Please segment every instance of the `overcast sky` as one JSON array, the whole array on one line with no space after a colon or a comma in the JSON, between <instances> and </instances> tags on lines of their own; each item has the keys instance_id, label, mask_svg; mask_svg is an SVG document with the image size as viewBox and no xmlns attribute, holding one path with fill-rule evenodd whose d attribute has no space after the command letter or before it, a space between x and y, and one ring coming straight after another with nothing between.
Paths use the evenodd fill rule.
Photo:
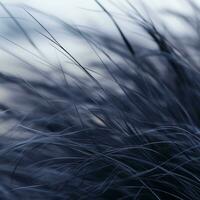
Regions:
<instances>
[{"instance_id":1,"label":"overcast sky","mask_svg":"<svg viewBox=\"0 0 200 200\"><path fill-rule=\"evenodd\" d=\"M82 25L87 25L94 28L93 25L97 25L99 29L107 30L105 29L110 28L116 32L115 28L109 19L102 10L95 2L94 0L1 0L1 2L5 4L8 9L12 11L16 17L21 16L26 17L30 20L30 16L28 16L23 9L16 8L15 5L18 4L18 5L25 4L32 7L53 15L58 17L67 22L71 22L75 24ZM187 0L133 0L129 0L136 8L140 9L140 3L143 2L146 6L148 11L152 16L156 13L159 17L163 16L163 9L173 9L177 10L181 12L191 12L191 7L187 4ZM115 2L113 3L121 8L126 10L128 7L125 0L99 0L108 10L114 13L118 17L120 16L120 10L114 6L111 2ZM10 28L10 32L6 33L6 36L10 36L11 40L19 43L23 45L23 41L17 41L17 38L14 37L18 35L16 31L13 27L6 27ZM175 19L171 20L168 16L166 21L170 23L174 29L183 30L179 27L179 23ZM0 12L0 30L0 34L2 34L4 22L5 18L1 18L7 16L5 12ZM132 29L132 26L127 25L126 21L121 21L122 28ZM69 43L66 43L73 53L73 48L82 49L77 47L74 43L70 47L70 41L66 41ZM0 58L1 62L6 59L7 65L8 63L7 56L1 53ZM8 42L1 39L0 45L3 45L4 41L7 49ZM43 43L40 48L47 47ZM50 29L54 27L48 24ZM200 2L199 0L193 0L196 2ZM50 53L49 46L48 47L48 53ZM16 49L12 47L13 52ZM120 21L120 18L116 19ZM130 31L136 31L134 29ZM17 53L21 52L17 50ZM53 51L54 55L56 53ZM27 45L25 45L28 49Z\"/></svg>"},{"instance_id":2,"label":"overcast sky","mask_svg":"<svg viewBox=\"0 0 200 200\"><path fill-rule=\"evenodd\" d=\"M29 5L44 11L66 19L71 18L75 18L82 17L86 14L85 13L81 8L94 9L99 9L99 8L96 3L92 0L2 0L0 1L6 4L17 4L21 3ZM177 9L182 11L186 10L186 12L189 8L190 7L186 4L186 0L143 0L143 1L147 6L152 8L154 10L159 10L163 8L168 8ZM106 6L110 9L112 10L113 9L110 3L109 4L110 0L99 0L102 4ZM126 0L114 0L112 1L116 4L121 5L125 4ZM141 2L141 0L130 0L134 6L138 7L138 2ZM199 0L195 0L196 3Z\"/></svg>"}]
</instances>

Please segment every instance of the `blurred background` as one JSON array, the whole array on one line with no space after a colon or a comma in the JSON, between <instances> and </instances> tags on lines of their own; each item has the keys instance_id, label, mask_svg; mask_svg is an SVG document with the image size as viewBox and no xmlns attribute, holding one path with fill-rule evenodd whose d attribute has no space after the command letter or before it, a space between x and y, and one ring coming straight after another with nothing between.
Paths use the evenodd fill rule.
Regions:
<instances>
[{"instance_id":1,"label":"blurred background","mask_svg":"<svg viewBox=\"0 0 200 200\"><path fill-rule=\"evenodd\" d=\"M55 48L49 40L45 38L46 32L37 21L37 20L51 33L55 36L64 47L82 63L88 63L88 60L95 56L93 51L86 45L84 41L77 37L74 37L73 31L70 30L70 26L78 28L85 31L105 32L113 36L118 36L116 29L111 20L94 0L22 0L1 0L2 4L0 8L0 55L1 71L7 71L17 73L19 74L24 73L24 66L22 72L19 66L16 67L16 62L20 62L21 64L25 65L30 63L48 69L48 66L43 62L37 56L45 58L48 62L52 63L60 61L65 63L65 60ZM151 18L160 27L161 20L162 21L169 26L170 30L182 35L191 31L180 20L166 12L170 10L179 13L191 14L190 15L194 13L189 0L181 0L177 1L171 0L166 1L156 0L128 0L101 0L100 3L111 13L127 36L135 35L140 41L149 42L141 33L133 20L128 17L127 13L135 15L134 11L130 8L130 4L136 8L140 12L149 19ZM192 2L198 3L198 0Z\"/></svg>"}]
</instances>

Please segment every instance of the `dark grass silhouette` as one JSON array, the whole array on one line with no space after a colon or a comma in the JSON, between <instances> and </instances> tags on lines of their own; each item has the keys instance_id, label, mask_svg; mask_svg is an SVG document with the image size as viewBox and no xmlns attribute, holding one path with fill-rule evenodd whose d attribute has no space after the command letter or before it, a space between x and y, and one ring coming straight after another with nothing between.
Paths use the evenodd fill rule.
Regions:
<instances>
[{"instance_id":1,"label":"dark grass silhouette","mask_svg":"<svg viewBox=\"0 0 200 200\"><path fill-rule=\"evenodd\" d=\"M199 92L200 86L199 63L195 57L199 50L198 39L189 39L191 46L183 43L182 38L160 32L152 21L144 18L138 13L129 17L137 22L152 42L155 48L149 48L142 42L134 41L134 35L128 38L114 17L103 5L96 1L99 6L111 20L119 33L120 40L105 33L90 33L68 25L61 20L57 21L75 35L85 40L96 54L98 59L91 64L102 71L102 77L98 79L95 73L84 66L36 19L32 13L26 10L32 19L41 26L44 38L49 40L53 45L83 71L85 77L70 75L60 63L49 73L30 65L30 73L37 75L37 80L29 78L24 78L0 72L0 80L1 86L11 93L10 101L3 101L0 106L2 111L1 120L2 124L12 121L17 121L17 125L11 127L7 134L2 134L0 142L0 199L7 200L27 199L48 200L81 199L166 200L200 200L200 134L199 130L200 122ZM4 9L18 26L24 35L42 57L42 54L26 31L3 4ZM181 16L171 12L192 25L193 21L189 17ZM132 11L136 12L135 8L128 2ZM106 80L112 82L113 86L107 85ZM195 10L199 8L190 2ZM58 77L52 79L52 73Z\"/></svg>"}]
</instances>

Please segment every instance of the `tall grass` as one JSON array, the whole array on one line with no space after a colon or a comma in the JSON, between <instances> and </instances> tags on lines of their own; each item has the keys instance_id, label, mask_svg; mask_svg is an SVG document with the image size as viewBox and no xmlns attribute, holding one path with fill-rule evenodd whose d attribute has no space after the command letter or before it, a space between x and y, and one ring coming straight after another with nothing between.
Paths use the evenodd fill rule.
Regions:
<instances>
[{"instance_id":1,"label":"tall grass","mask_svg":"<svg viewBox=\"0 0 200 200\"><path fill-rule=\"evenodd\" d=\"M70 26L61 20L55 19L77 37L82 38L89 46L95 54L98 59L90 61L95 68L89 69L79 62L77 58L68 51L34 15L31 11L25 10L32 20L40 26L44 39L49 41L58 51L68 58L72 63L83 71L84 76L69 74L60 62L57 66L51 63L52 71L46 72L38 67L30 66L30 73L37 76L37 80L4 73L0 73L0 82L2 87L11 93L9 101L3 101L0 106L2 111L1 120L2 125L11 121L15 121L15 125L10 127L6 134L1 135L0 147L0 199L8 200L19 199L55 200L74 199L105 199L166 200L200 200L200 134L199 130L200 122L200 86L199 63L197 57L199 50L199 32L191 18L171 12L191 25L197 36L190 39L186 46L182 37L173 35L170 31L164 33L158 29L161 24L156 24L140 15L129 1L130 12L127 11L129 19L138 24L151 42L154 47L145 46L143 40L135 42L135 36L128 37L115 18L102 4L96 1L99 6L113 23L120 38L104 33L97 33L81 30L77 27ZM6 7L2 4L3 8L20 29L29 43L36 49L39 57L45 60L42 54L24 28ZM197 6L191 3L194 9L199 10Z\"/></svg>"}]
</instances>

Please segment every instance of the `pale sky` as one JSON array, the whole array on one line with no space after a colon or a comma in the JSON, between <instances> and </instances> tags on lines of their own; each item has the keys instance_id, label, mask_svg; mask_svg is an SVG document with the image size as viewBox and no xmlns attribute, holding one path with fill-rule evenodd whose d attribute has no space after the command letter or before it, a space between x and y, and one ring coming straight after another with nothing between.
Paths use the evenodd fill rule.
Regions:
<instances>
[{"instance_id":1,"label":"pale sky","mask_svg":"<svg viewBox=\"0 0 200 200\"><path fill-rule=\"evenodd\" d=\"M13 10L16 8L11 5L21 4L25 4L32 7L53 15L58 17L67 22L71 22L78 25L86 25L95 28L93 25L100 29L104 30L112 28L112 31L116 29L102 10L95 2L94 0L1 0L1 2L5 4L7 8ZM173 9L177 10L181 12L191 12L191 7L187 4L187 0L142 0L147 7L148 12L152 14L158 14L159 17L164 15L162 9ZM128 8L127 4L125 4L126 0L99 0L108 10L116 14L116 16L120 16L120 12L118 8L114 7L110 2L114 2L118 6L121 8ZM167 17L167 21L174 29L181 30L185 27L178 26L180 25L175 19L171 20L171 19ZM21 16L23 13L25 17L29 18L31 17L27 15L23 9L17 9L14 13L15 16ZM0 34L2 33L3 27L3 23L5 19L1 18L6 16L4 12L0 12ZM73 53L79 49L74 43L70 47L70 40L67 40L67 46ZM141 4L141 0L129 0L136 8L140 9L139 1ZM7 54L3 54L1 50L0 60L2 64L5 59L8 65ZM10 30L11 34L13 32L13 36L11 35L11 39L16 42L20 42L14 37L16 34L11 26ZM123 28L132 29L132 26L127 25L122 18L121 24ZM48 54L55 54L54 50L51 52L48 45ZM41 44L40 48L46 48L46 44ZM0 45L4 45L2 39ZM7 49L7 43L5 40L5 46ZM193 0L196 2L200 2L199 0ZM23 45L23 40L19 43ZM12 47L13 52L16 49ZM16 50L18 54L21 51ZM130 31L135 31L134 28ZM24 45L26 48L27 46L25 43ZM74 47L76 50L72 51Z\"/></svg>"},{"instance_id":2,"label":"pale sky","mask_svg":"<svg viewBox=\"0 0 200 200\"><path fill-rule=\"evenodd\" d=\"M87 15L85 11L81 10L81 8L85 8L89 9L100 10L96 3L92 0L1 0L2 3L7 4L26 4L33 7L55 15L63 18L64 19L83 17L83 15ZM163 8L167 8L179 10L184 11L188 11L189 7L186 2L188 0L143 0L143 1L147 6L152 8L152 9L157 11ZM100 2L108 8L112 10L113 10L113 8L109 2L111 1L109 0L99 0ZM114 0L112 1L116 4L121 5L125 4L126 0ZM141 2L141 0L130 0L135 7L138 7L138 2ZM194 0L194 2L199 2L198 0Z\"/></svg>"}]
</instances>

